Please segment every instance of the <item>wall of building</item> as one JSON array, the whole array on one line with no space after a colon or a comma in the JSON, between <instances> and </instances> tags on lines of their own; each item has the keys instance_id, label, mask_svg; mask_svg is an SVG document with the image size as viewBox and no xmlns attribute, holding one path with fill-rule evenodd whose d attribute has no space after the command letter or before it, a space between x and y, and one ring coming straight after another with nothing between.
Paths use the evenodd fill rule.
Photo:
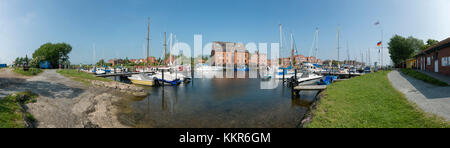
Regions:
<instances>
[{"instance_id":1,"label":"wall of building","mask_svg":"<svg viewBox=\"0 0 450 148\"><path fill-rule=\"evenodd\" d=\"M441 73L449 76L450 76L450 61L449 63L447 59L447 61L446 64L442 61L444 57L448 59L449 59L450 59L450 47L447 47L438 51L439 65L438 69L440 74ZM444 63L445 65L443 65Z\"/></svg>"}]
</instances>

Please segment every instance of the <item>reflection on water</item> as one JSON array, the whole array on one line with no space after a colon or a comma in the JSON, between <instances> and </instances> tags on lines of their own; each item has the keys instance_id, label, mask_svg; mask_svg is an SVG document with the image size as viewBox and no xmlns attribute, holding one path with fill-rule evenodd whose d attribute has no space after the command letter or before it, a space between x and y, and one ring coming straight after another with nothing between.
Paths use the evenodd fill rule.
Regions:
<instances>
[{"instance_id":1,"label":"reflection on water","mask_svg":"<svg viewBox=\"0 0 450 148\"><path fill-rule=\"evenodd\" d=\"M155 87L149 88L151 94L144 99L134 100L129 104L133 111L127 114L124 120L133 126L138 127L187 127L191 128L202 127L237 127L241 128L252 127L295 127L300 121L312 100L316 92L302 92L299 98L292 98L291 93L291 88L280 86L273 89L260 89L261 82L265 82L258 79L194 79L192 83L176 87Z\"/></svg>"}]
</instances>

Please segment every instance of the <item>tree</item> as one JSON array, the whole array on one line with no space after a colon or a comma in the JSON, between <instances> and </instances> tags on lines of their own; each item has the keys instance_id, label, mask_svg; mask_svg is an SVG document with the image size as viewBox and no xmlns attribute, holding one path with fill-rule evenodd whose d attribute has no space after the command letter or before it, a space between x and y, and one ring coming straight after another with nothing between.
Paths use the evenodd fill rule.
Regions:
<instances>
[{"instance_id":1,"label":"tree","mask_svg":"<svg viewBox=\"0 0 450 148\"><path fill-rule=\"evenodd\" d=\"M105 59L100 59L96 64L96 66L105 66L106 64L104 60Z\"/></svg>"},{"instance_id":2,"label":"tree","mask_svg":"<svg viewBox=\"0 0 450 148\"><path fill-rule=\"evenodd\" d=\"M14 62L14 66L18 67L16 66L18 66L20 62L20 58L18 57L17 57Z\"/></svg>"},{"instance_id":3,"label":"tree","mask_svg":"<svg viewBox=\"0 0 450 148\"><path fill-rule=\"evenodd\" d=\"M50 43L45 43L47 44L44 44L33 53L33 58L44 57L40 60L35 62L39 63L42 61L48 61L52 66L56 66L62 64L67 64L69 59L68 53L69 54L70 53L72 49L71 45L64 43L58 43L54 44Z\"/></svg>"},{"instance_id":4,"label":"tree","mask_svg":"<svg viewBox=\"0 0 450 148\"><path fill-rule=\"evenodd\" d=\"M389 44L388 42L390 56L392 60L395 65L399 64L410 58L416 53L420 52L421 51L421 47L425 46L424 45L423 41L412 37L405 38L401 36L397 35L395 35L395 36L391 38Z\"/></svg>"},{"instance_id":5,"label":"tree","mask_svg":"<svg viewBox=\"0 0 450 148\"><path fill-rule=\"evenodd\" d=\"M432 46L437 44L439 41L431 39L428 39L425 46L424 44L421 48L422 51Z\"/></svg>"},{"instance_id":6,"label":"tree","mask_svg":"<svg viewBox=\"0 0 450 148\"><path fill-rule=\"evenodd\" d=\"M129 59L128 58L127 56L123 61L122 63L125 65L129 65L131 63Z\"/></svg>"}]
</instances>

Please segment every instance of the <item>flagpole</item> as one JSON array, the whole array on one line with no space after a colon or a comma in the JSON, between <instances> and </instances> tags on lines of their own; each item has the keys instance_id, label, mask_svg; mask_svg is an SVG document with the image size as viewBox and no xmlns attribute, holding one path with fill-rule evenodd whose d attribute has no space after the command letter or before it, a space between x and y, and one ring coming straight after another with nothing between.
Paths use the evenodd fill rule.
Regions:
<instances>
[{"instance_id":1,"label":"flagpole","mask_svg":"<svg viewBox=\"0 0 450 148\"><path fill-rule=\"evenodd\" d=\"M381 27L381 44L382 42L381 47L381 67L382 69L384 59L383 58L383 30Z\"/></svg>"}]
</instances>

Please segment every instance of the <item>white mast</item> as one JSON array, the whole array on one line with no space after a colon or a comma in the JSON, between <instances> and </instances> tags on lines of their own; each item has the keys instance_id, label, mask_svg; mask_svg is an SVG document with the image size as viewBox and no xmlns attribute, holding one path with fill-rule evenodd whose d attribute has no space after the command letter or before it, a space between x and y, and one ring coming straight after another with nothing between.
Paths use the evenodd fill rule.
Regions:
<instances>
[{"instance_id":1,"label":"white mast","mask_svg":"<svg viewBox=\"0 0 450 148\"><path fill-rule=\"evenodd\" d=\"M291 41L291 49L292 47L291 56L291 65L294 66L294 52L295 48L294 50L293 36L292 31L290 35Z\"/></svg>"},{"instance_id":2,"label":"white mast","mask_svg":"<svg viewBox=\"0 0 450 148\"><path fill-rule=\"evenodd\" d=\"M340 68L340 61L339 63L340 57L340 37L339 39L340 35L340 25L338 25L337 39L338 41L337 46L337 50L338 54L337 52L338 56L337 60L338 64L338 68Z\"/></svg>"},{"instance_id":3,"label":"white mast","mask_svg":"<svg viewBox=\"0 0 450 148\"><path fill-rule=\"evenodd\" d=\"M319 44L318 46L319 32L318 27L316 27L316 40L315 38L316 44L315 52L314 56L316 59L315 63L317 64L318 58L317 56L318 52L318 48Z\"/></svg>"},{"instance_id":4,"label":"white mast","mask_svg":"<svg viewBox=\"0 0 450 148\"><path fill-rule=\"evenodd\" d=\"M96 63L96 55L95 44L93 44L93 65L97 64Z\"/></svg>"},{"instance_id":5,"label":"white mast","mask_svg":"<svg viewBox=\"0 0 450 148\"><path fill-rule=\"evenodd\" d=\"M281 55L280 58L282 58L282 51L283 47L282 36L282 24L279 25L280 33L280 51ZM282 63L281 64L283 65L283 60L281 60Z\"/></svg>"}]
</instances>

